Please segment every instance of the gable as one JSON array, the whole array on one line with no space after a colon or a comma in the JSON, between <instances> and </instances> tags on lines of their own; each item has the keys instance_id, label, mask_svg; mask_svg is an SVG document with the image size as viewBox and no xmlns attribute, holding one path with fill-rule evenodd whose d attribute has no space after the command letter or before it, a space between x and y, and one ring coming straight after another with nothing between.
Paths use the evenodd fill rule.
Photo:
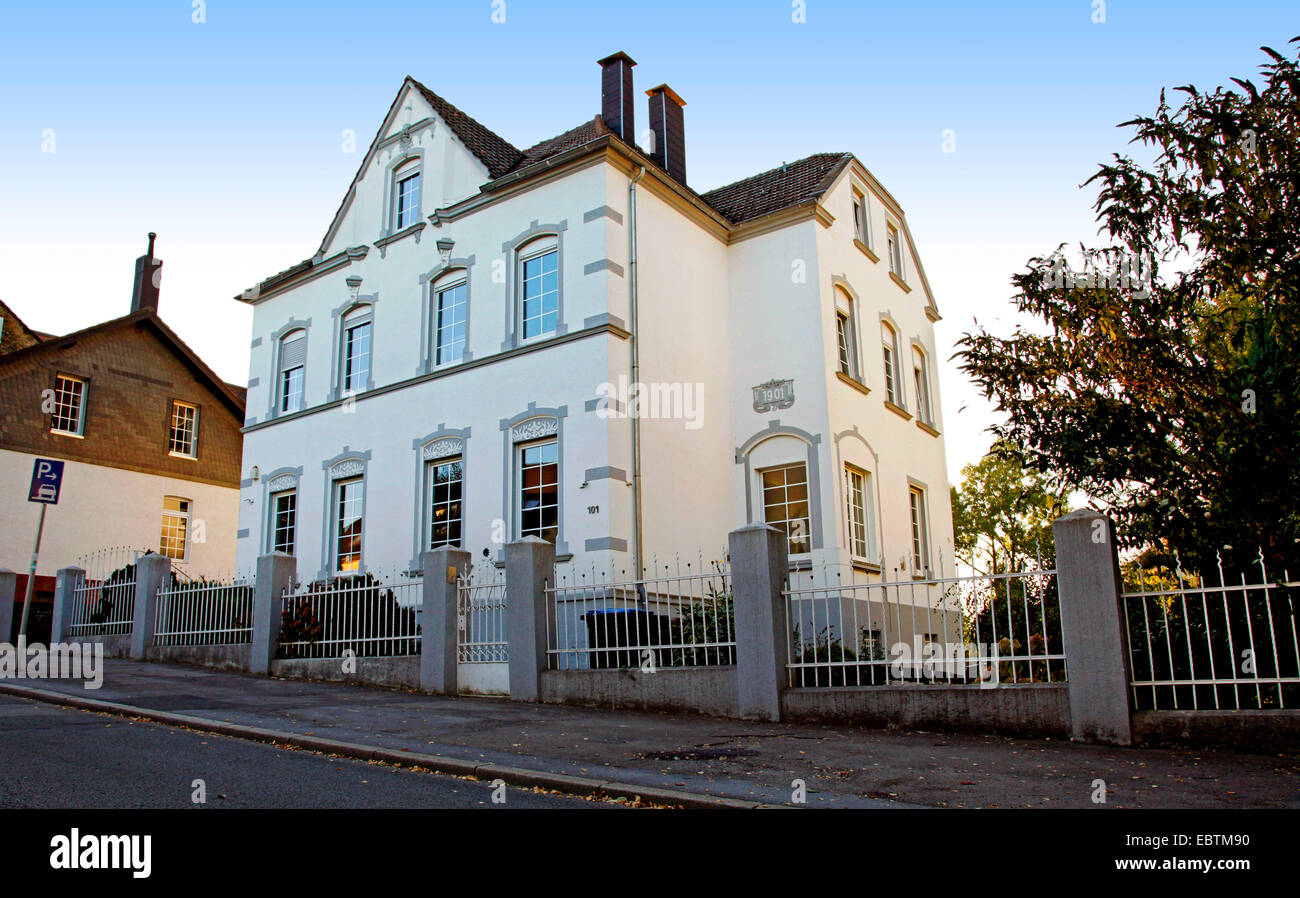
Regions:
<instances>
[{"instance_id":1,"label":"gable","mask_svg":"<svg viewBox=\"0 0 1300 898\"><path fill-rule=\"evenodd\" d=\"M410 164L420 170L419 208L414 220L423 223L434 210L474 195L482 184L510 169L524 155L502 138L408 76L365 154L360 166L318 250L317 257L329 256L354 246L374 243L394 231L393 175L398 168Z\"/></svg>"},{"instance_id":2,"label":"gable","mask_svg":"<svg viewBox=\"0 0 1300 898\"><path fill-rule=\"evenodd\" d=\"M242 408L235 396L150 313L139 313L0 357L0 404L3 408L0 448L227 486L239 484L242 447ZM86 382L84 430L80 439L50 433L50 417L42 405L43 391L53 388L57 374L70 375ZM172 403L175 399L199 408L198 460L170 456L168 440Z\"/></svg>"}]
</instances>

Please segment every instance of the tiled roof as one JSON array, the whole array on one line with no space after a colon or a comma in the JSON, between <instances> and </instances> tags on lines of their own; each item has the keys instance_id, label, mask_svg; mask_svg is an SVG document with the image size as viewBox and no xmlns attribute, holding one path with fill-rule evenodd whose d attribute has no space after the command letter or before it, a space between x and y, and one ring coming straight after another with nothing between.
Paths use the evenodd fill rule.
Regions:
<instances>
[{"instance_id":1,"label":"tiled roof","mask_svg":"<svg viewBox=\"0 0 1300 898\"><path fill-rule=\"evenodd\" d=\"M852 158L849 153L820 153L770 170L702 194L701 198L712 208L734 225L819 197Z\"/></svg>"},{"instance_id":2,"label":"tiled roof","mask_svg":"<svg viewBox=\"0 0 1300 898\"><path fill-rule=\"evenodd\" d=\"M513 168L522 155L519 150L503 138L430 90L412 77L412 83L462 142L487 168L491 177L495 179Z\"/></svg>"},{"instance_id":3,"label":"tiled roof","mask_svg":"<svg viewBox=\"0 0 1300 898\"><path fill-rule=\"evenodd\" d=\"M596 117L555 137L540 142L524 151L518 160L511 168L511 172L519 171L531 165L596 139L611 132L600 117Z\"/></svg>"}]
</instances>

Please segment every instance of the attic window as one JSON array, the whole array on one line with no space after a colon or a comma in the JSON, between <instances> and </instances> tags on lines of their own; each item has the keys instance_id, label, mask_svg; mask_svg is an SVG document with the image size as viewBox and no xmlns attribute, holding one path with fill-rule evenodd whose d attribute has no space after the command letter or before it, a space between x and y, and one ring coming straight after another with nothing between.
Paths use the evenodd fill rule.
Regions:
<instances>
[{"instance_id":1,"label":"attic window","mask_svg":"<svg viewBox=\"0 0 1300 898\"><path fill-rule=\"evenodd\" d=\"M420 205L420 164L418 159L409 162L395 170L393 177L393 189L394 193L393 206L394 213L393 230L399 230L415 223L419 219Z\"/></svg>"}]
</instances>

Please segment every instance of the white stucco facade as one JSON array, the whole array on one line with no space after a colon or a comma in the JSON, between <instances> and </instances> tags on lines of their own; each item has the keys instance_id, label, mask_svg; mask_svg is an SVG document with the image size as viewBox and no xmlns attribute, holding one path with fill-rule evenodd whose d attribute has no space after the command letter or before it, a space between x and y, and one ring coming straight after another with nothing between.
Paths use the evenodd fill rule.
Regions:
<instances>
[{"instance_id":1,"label":"white stucco facade","mask_svg":"<svg viewBox=\"0 0 1300 898\"><path fill-rule=\"evenodd\" d=\"M294 493L294 547L301 579L338 572L339 481L363 482L359 569L381 572L409 570L430 542L428 464L460 460L460 544L477 558L494 558L527 528L521 497L521 447L555 443L558 486L557 554L570 569L632 574L636 535L631 418L603 398L631 378L632 330L638 338L641 382L676 400L673 416L640 418L643 562L721 558L729 530L766 515L762 472L802 464L809 492L801 563L843 563L872 578L952 572L952 538L933 327L937 312L899 206L855 159L816 200L737 227L617 142L484 192L490 173L408 81L314 262L248 295L254 314L238 529L238 564L243 570L275 543L272 496ZM558 308L552 333L522 338L522 260L539 246L556 251ZM435 284L466 283L464 356L454 364L436 365ZM340 383L348 351L341 321L355 310L370 320L369 369L350 396ZM868 550L851 539L845 465L867 478ZM282 347L305 333L301 408L284 410ZM395 229L396 176L420 169L422 191L414 225ZM900 362L894 403L886 403L881 318L895 328ZM793 380L793 405L756 412L755 386ZM847 300L853 353L850 378L840 377L837 311ZM914 343L927 363L930 419L920 423L913 370ZM631 310L630 183L645 168L636 187L637 321ZM867 199L871 248L855 243L854 190ZM897 229L903 273L895 278L883 243L889 223ZM911 490L921 490L923 546L917 554ZM455 241L444 264L437 241Z\"/></svg>"},{"instance_id":2,"label":"white stucco facade","mask_svg":"<svg viewBox=\"0 0 1300 898\"><path fill-rule=\"evenodd\" d=\"M66 460L58 504L48 506L37 570L38 576L53 576L60 567L77 564L81 557L113 547L159 552L165 497L180 497L189 503L185 558L172 560L176 569L191 577L224 578L236 573L234 547L229 538L236 522L239 493L235 488L113 467ZM41 506L26 501L36 455L0 449L0 491L13 499L6 504L6 520L0 530L0 557L25 561L20 571L25 573L33 548ZM239 571L252 572L252 566Z\"/></svg>"}]
</instances>

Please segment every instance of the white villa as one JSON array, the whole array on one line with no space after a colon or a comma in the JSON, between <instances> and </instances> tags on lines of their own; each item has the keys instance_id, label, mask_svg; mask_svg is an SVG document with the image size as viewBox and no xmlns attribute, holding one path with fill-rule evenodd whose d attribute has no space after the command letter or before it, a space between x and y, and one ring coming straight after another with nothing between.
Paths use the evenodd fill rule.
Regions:
<instances>
[{"instance_id":1,"label":"white villa","mask_svg":"<svg viewBox=\"0 0 1300 898\"><path fill-rule=\"evenodd\" d=\"M601 61L601 114L526 150L514 146L408 76L391 106L315 255L243 293L254 312L238 538L238 567L273 549L297 555L299 578L415 569L422 551L447 543L499 561L505 543L530 534L552 541L562 563L629 575L652 558L719 558L730 529L763 520L787 532L793 564L837 564L873 580L953 575L952 528L935 355L938 312L900 204L851 153L817 154L701 194L687 186L682 98L665 84L650 90L646 149L635 144L632 60L621 51Z\"/></svg>"}]
</instances>

